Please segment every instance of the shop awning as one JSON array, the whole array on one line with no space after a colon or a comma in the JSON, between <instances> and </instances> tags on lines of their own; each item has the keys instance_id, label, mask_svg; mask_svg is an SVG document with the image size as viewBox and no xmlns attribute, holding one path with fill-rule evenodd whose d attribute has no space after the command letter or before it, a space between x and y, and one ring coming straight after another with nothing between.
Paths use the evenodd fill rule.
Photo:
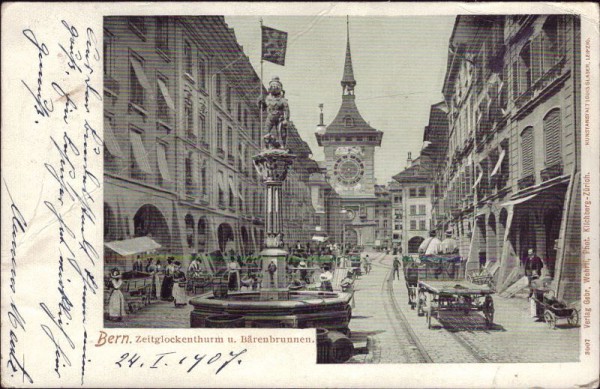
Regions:
<instances>
[{"instance_id":1,"label":"shop awning","mask_svg":"<svg viewBox=\"0 0 600 389\"><path fill-rule=\"evenodd\" d=\"M239 157L241 162L242 168L245 172L246 168L246 162L245 155L246 145L244 144L242 144L239 150Z\"/></svg>"},{"instance_id":2,"label":"shop awning","mask_svg":"<svg viewBox=\"0 0 600 389\"><path fill-rule=\"evenodd\" d=\"M134 58L131 58L131 63L134 70L134 72L142 87L148 91L151 91L151 86L149 81L143 69L141 62Z\"/></svg>"},{"instance_id":3,"label":"shop awning","mask_svg":"<svg viewBox=\"0 0 600 389\"><path fill-rule=\"evenodd\" d=\"M114 157L123 158L124 156L116 138L113 131L112 124L108 123L104 128L104 139L103 141L109 153Z\"/></svg>"},{"instance_id":4,"label":"shop awning","mask_svg":"<svg viewBox=\"0 0 600 389\"><path fill-rule=\"evenodd\" d=\"M233 195L239 199L241 199L242 198L236 186L232 177L230 177L232 176L228 177L228 181L231 192L232 190Z\"/></svg>"},{"instance_id":5,"label":"shop awning","mask_svg":"<svg viewBox=\"0 0 600 389\"><path fill-rule=\"evenodd\" d=\"M490 173L490 177L492 177L496 175L500 169L502 163L505 156L506 151L503 149L493 170L491 174Z\"/></svg>"},{"instance_id":6,"label":"shop awning","mask_svg":"<svg viewBox=\"0 0 600 389\"><path fill-rule=\"evenodd\" d=\"M163 180L169 182L171 181L170 173L169 172L166 154L166 148L163 144L158 144L157 147L157 155L158 165L159 171Z\"/></svg>"},{"instance_id":7,"label":"shop awning","mask_svg":"<svg viewBox=\"0 0 600 389\"><path fill-rule=\"evenodd\" d=\"M225 193L227 193L227 186L225 182L224 176L222 172L218 172L217 177L217 184L220 190L224 192Z\"/></svg>"},{"instance_id":8,"label":"shop awning","mask_svg":"<svg viewBox=\"0 0 600 389\"><path fill-rule=\"evenodd\" d=\"M153 171L150 165L146 151L140 134L134 131L130 131L130 138L132 145L133 150L134 158L139 168L145 173L149 174L153 174Z\"/></svg>"},{"instance_id":9,"label":"shop awning","mask_svg":"<svg viewBox=\"0 0 600 389\"><path fill-rule=\"evenodd\" d=\"M137 238L129 239L125 240L108 242L103 245L108 248L122 256L128 256L146 252L154 251L160 248L162 246L149 237L139 237Z\"/></svg>"},{"instance_id":10,"label":"shop awning","mask_svg":"<svg viewBox=\"0 0 600 389\"><path fill-rule=\"evenodd\" d=\"M533 195L528 196L513 200L503 203L499 206L504 207L512 206L516 205L521 204L530 200L537 196L537 194L533 194Z\"/></svg>"},{"instance_id":11,"label":"shop awning","mask_svg":"<svg viewBox=\"0 0 600 389\"><path fill-rule=\"evenodd\" d=\"M170 95L169 91L164 81L159 78L157 78L157 80L161 94L162 94L168 107L172 110L175 111L175 105L173 100Z\"/></svg>"},{"instance_id":12,"label":"shop awning","mask_svg":"<svg viewBox=\"0 0 600 389\"><path fill-rule=\"evenodd\" d=\"M474 190L480 182L483 176L483 172L480 172L477 179L476 180L473 186L472 187Z\"/></svg>"},{"instance_id":13,"label":"shop awning","mask_svg":"<svg viewBox=\"0 0 600 389\"><path fill-rule=\"evenodd\" d=\"M322 242L324 242L330 239L326 236L314 235L312 238L313 241Z\"/></svg>"}]
</instances>

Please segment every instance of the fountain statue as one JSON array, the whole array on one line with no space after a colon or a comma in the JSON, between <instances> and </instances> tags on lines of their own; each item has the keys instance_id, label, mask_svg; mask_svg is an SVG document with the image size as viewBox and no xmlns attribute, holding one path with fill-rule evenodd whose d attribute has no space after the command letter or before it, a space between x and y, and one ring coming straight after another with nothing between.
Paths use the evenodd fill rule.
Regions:
<instances>
[{"instance_id":1,"label":"fountain statue","mask_svg":"<svg viewBox=\"0 0 600 389\"><path fill-rule=\"evenodd\" d=\"M331 348L337 348L341 363L351 357L352 343L343 333L348 334L351 315L350 301L353 296L349 293L340 291L302 290L290 290L287 274L287 265L288 253L284 248L284 241L282 213L283 184L296 157L287 147L287 126L289 118L289 109L279 77L274 77L270 83L268 96L260 102L260 107L267 112L264 128L264 145L260 152L253 157L254 166L265 186L266 202L265 248L260 254L262 261L260 290L255 290L207 294L192 298L189 303L194 306L190 319L192 328L203 327L260 327L317 328L329 330Z\"/></svg>"}]
</instances>

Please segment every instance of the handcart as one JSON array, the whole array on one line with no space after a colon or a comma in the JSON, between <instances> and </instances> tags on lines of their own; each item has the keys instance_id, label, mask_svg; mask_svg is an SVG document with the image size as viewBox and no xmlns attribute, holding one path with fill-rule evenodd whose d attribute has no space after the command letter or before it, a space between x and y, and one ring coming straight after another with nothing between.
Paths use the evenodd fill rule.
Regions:
<instances>
[{"instance_id":1,"label":"handcart","mask_svg":"<svg viewBox=\"0 0 600 389\"><path fill-rule=\"evenodd\" d=\"M484 316L486 324L489 328L493 325L494 313L494 305L492 295L495 292L487 286L473 284L468 282L454 283L446 281L419 281L418 286L418 302L417 309L420 314L425 314L427 318L428 328L431 329L431 321L434 316L439 321L441 311L454 311L463 312L467 315L474 311L481 311Z\"/></svg>"},{"instance_id":2,"label":"handcart","mask_svg":"<svg viewBox=\"0 0 600 389\"><path fill-rule=\"evenodd\" d=\"M537 317L544 320L550 329L556 329L557 320L566 319L568 324L572 326L577 326L579 323L579 314L576 308L569 307L563 302L556 299L554 295L554 291L546 289L534 289L534 293L531 297L536 304L536 309Z\"/></svg>"}]
</instances>

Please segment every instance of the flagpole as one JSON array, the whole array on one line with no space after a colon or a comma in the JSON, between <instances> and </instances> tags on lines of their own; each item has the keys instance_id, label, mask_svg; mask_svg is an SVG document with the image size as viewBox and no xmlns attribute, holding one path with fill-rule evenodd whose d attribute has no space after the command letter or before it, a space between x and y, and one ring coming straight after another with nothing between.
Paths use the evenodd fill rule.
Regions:
<instances>
[{"instance_id":1,"label":"flagpole","mask_svg":"<svg viewBox=\"0 0 600 389\"><path fill-rule=\"evenodd\" d=\"M261 16L260 20L261 32L261 38L260 71L259 88L260 96L260 102L263 98L262 90L263 86L262 82L263 76L263 63L262 44L263 46L262 40L263 20ZM260 151L263 147L262 141L263 143L263 135L262 133L264 124L263 121L263 108L262 103L259 109L260 116L259 133L259 141Z\"/></svg>"}]
</instances>

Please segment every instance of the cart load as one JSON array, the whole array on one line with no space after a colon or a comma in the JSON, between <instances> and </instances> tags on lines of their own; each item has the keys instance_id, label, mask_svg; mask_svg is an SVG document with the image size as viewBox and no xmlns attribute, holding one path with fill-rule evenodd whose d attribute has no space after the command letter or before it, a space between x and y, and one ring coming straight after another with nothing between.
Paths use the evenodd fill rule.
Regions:
<instances>
[{"instance_id":1,"label":"cart load","mask_svg":"<svg viewBox=\"0 0 600 389\"><path fill-rule=\"evenodd\" d=\"M418 312L420 316L426 315L429 329L431 326L431 321L434 316L439 321L441 312L448 311L462 312L467 315L474 311L479 311L483 313L487 327L493 326L494 310L493 296L494 290L485 285L477 285L464 281L458 283L434 281L419 281L418 286Z\"/></svg>"}]
</instances>

